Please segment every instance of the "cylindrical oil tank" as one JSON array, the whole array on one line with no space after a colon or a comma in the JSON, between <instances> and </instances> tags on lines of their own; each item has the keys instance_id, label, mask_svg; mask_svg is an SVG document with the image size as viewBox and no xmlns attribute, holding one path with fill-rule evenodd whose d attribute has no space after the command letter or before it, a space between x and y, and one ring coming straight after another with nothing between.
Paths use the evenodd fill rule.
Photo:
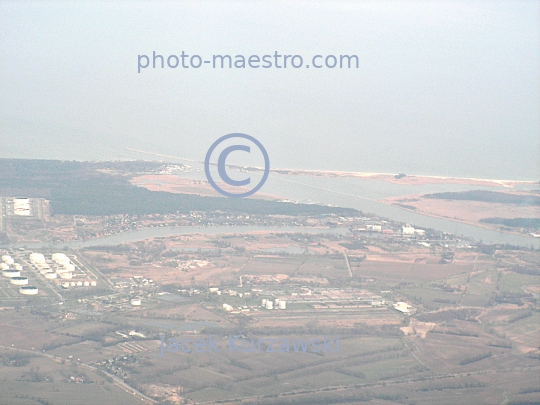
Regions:
<instances>
[{"instance_id":1,"label":"cylindrical oil tank","mask_svg":"<svg viewBox=\"0 0 540 405\"><path fill-rule=\"evenodd\" d=\"M69 258L63 253L53 253L51 257L53 261L57 262L64 260Z\"/></svg>"},{"instance_id":2,"label":"cylindrical oil tank","mask_svg":"<svg viewBox=\"0 0 540 405\"><path fill-rule=\"evenodd\" d=\"M92 287L96 287L97 286L97 282L95 281L91 281L91 283L90 283Z\"/></svg>"},{"instance_id":3,"label":"cylindrical oil tank","mask_svg":"<svg viewBox=\"0 0 540 405\"><path fill-rule=\"evenodd\" d=\"M82 287L83 286L83 282L82 281L78 281L77 284L78 287Z\"/></svg>"},{"instance_id":4,"label":"cylindrical oil tank","mask_svg":"<svg viewBox=\"0 0 540 405\"><path fill-rule=\"evenodd\" d=\"M72 279L73 275L73 274L69 272L64 272L66 273L62 273L59 275L61 279Z\"/></svg>"},{"instance_id":5,"label":"cylindrical oil tank","mask_svg":"<svg viewBox=\"0 0 540 405\"><path fill-rule=\"evenodd\" d=\"M0 269L3 270L8 270L10 268L9 265L3 262L1 263L0 264Z\"/></svg>"},{"instance_id":6,"label":"cylindrical oil tank","mask_svg":"<svg viewBox=\"0 0 540 405\"><path fill-rule=\"evenodd\" d=\"M22 265L18 263L14 263L13 266L16 270L23 270L23 266Z\"/></svg>"},{"instance_id":7,"label":"cylindrical oil tank","mask_svg":"<svg viewBox=\"0 0 540 405\"><path fill-rule=\"evenodd\" d=\"M136 306L141 306L142 302L142 300L140 299L132 299L131 301L131 305Z\"/></svg>"},{"instance_id":8,"label":"cylindrical oil tank","mask_svg":"<svg viewBox=\"0 0 540 405\"><path fill-rule=\"evenodd\" d=\"M20 277L20 271L16 270L8 269L10 270L3 270L2 275L5 277L9 278L16 277Z\"/></svg>"},{"instance_id":9,"label":"cylindrical oil tank","mask_svg":"<svg viewBox=\"0 0 540 405\"><path fill-rule=\"evenodd\" d=\"M274 306L277 308L279 304L280 300L279 299L275 299L274 302Z\"/></svg>"},{"instance_id":10,"label":"cylindrical oil tank","mask_svg":"<svg viewBox=\"0 0 540 405\"><path fill-rule=\"evenodd\" d=\"M44 274L44 276L45 278L50 280L55 279L57 278L57 274L54 272L48 272Z\"/></svg>"},{"instance_id":11,"label":"cylindrical oil tank","mask_svg":"<svg viewBox=\"0 0 540 405\"><path fill-rule=\"evenodd\" d=\"M27 285L28 283L28 278L24 277L14 277L10 278L10 283L14 285Z\"/></svg>"},{"instance_id":12,"label":"cylindrical oil tank","mask_svg":"<svg viewBox=\"0 0 540 405\"><path fill-rule=\"evenodd\" d=\"M88 281L86 281L82 284L86 287L89 287L90 286L90 282Z\"/></svg>"},{"instance_id":13,"label":"cylindrical oil tank","mask_svg":"<svg viewBox=\"0 0 540 405\"><path fill-rule=\"evenodd\" d=\"M279 303L279 309L283 309L282 310L286 309L286 301L284 300L280 300Z\"/></svg>"},{"instance_id":14,"label":"cylindrical oil tank","mask_svg":"<svg viewBox=\"0 0 540 405\"><path fill-rule=\"evenodd\" d=\"M3 262L4 262L9 265L10 265L14 264L14 260L11 256L7 255L3 255L2 258Z\"/></svg>"},{"instance_id":15,"label":"cylindrical oil tank","mask_svg":"<svg viewBox=\"0 0 540 405\"><path fill-rule=\"evenodd\" d=\"M25 285L20 287L19 292L24 295L37 295L38 293L38 288L34 286Z\"/></svg>"},{"instance_id":16,"label":"cylindrical oil tank","mask_svg":"<svg viewBox=\"0 0 540 405\"><path fill-rule=\"evenodd\" d=\"M273 309L273 302L270 300L269 299L266 303L266 309Z\"/></svg>"},{"instance_id":17,"label":"cylindrical oil tank","mask_svg":"<svg viewBox=\"0 0 540 405\"><path fill-rule=\"evenodd\" d=\"M45 263L46 261L44 255L40 253L31 253L29 256L31 262L34 263Z\"/></svg>"},{"instance_id":18,"label":"cylindrical oil tank","mask_svg":"<svg viewBox=\"0 0 540 405\"><path fill-rule=\"evenodd\" d=\"M268 302L268 299L262 299L262 306L265 307L266 307L266 303Z\"/></svg>"},{"instance_id":19,"label":"cylindrical oil tank","mask_svg":"<svg viewBox=\"0 0 540 405\"><path fill-rule=\"evenodd\" d=\"M66 271L74 272L75 270L75 266L73 264L69 263L65 264L63 264L64 269L68 270Z\"/></svg>"}]
</instances>

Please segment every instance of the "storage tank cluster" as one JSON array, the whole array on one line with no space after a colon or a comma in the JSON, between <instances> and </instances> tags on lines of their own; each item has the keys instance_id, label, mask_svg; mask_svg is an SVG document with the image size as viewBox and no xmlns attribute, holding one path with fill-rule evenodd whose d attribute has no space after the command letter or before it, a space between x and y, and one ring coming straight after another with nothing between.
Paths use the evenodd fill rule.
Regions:
<instances>
[{"instance_id":1,"label":"storage tank cluster","mask_svg":"<svg viewBox=\"0 0 540 405\"><path fill-rule=\"evenodd\" d=\"M73 280L76 267L66 254L62 253L52 253L51 258L53 263L51 268L44 255L40 253L31 253L29 257L31 263L39 270L40 274L44 276L45 279L50 280L60 279L62 280L67 280L60 285L64 288L77 287L96 287L98 282L94 280L80 281L66 281L68 280Z\"/></svg>"},{"instance_id":2,"label":"storage tank cluster","mask_svg":"<svg viewBox=\"0 0 540 405\"><path fill-rule=\"evenodd\" d=\"M50 266L47 262L44 255L40 253L30 253L29 258L30 262L39 270L40 274L44 276L47 279L54 279L57 277L56 273L52 270Z\"/></svg>"},{"instance_id":3,"label":"storage tank cluster","mask_svg":"<svg viewBox=\"0 0 540 405\"><path fill-rule=\"evenodd\" d=\"M7 255L2 255L2 262L0 262L0 268L2 271L2 276L10 279L10 284L20 286L19 293L27 295L36 295L38 291L36 287L28 288L27 289L29 281L27 277L21 276L21 271L23 268L21 264L15 262L11 256Z\"/></svg>"},{"instance_id":4,"label":"storage tank cluster","mask_svg":"<svg viewBox=\"0 0 540 405\"><path fill-rule=\"evenodd\" d=\"M40 253L31 253L29 258L31 263L35 266L46 279L52 280L57 278L66 279L72 279L75 266L65 254L61 253L53 253L51 259L57 266L55 270L53 270L46 260L44 255Z\"/></svg>"},{"instance_id":5,"label":"storage tank cluster","mask_svg":"<svg viewBox=\"0 0 540 405\"><path fill-rule=\"evenodd\" d=\"M56 253L52 254L52 260L58 265L62 267L58 269L57 268L57 273L66 273L68 272L73 273L75 270L75 266L71 261L65 254L61 253Z\"/></svg>"},{"instance_id":6,"label":"storage tank cluster","mask_svg":"<svg viewBox=\"0 0 540 405\"><path fill-rule=\"evenodd\" d=\"M263 307L267 309L278 309L278 308L283 310L286 309L286 302L285 300L281 300L276 298L273 302L271 299L262 299L262 307Z\"/></svg>"},{"instance_id":7,"label":"storage tank cluster","mask_svg":"<svg viewBox=\"0 0 540 405\"><path fill-rule=\"evenodd\" d=\"M65 282L61 284L63 288L68 289L66 288L75 287L96 287L97 285L97 281L82 281L74 282L76 281L72 281L70 282Z\"/></svg>"}]
</instances>

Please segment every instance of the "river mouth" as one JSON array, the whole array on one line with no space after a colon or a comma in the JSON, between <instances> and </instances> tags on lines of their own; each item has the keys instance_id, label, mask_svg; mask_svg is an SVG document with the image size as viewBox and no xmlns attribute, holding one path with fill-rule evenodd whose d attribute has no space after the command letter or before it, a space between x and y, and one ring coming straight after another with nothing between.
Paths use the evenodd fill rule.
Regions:
<instances>
[{"instance_id":1,"label":"river mouth","mask_svg":"<svg viewBox=\"0 0 540 405\"><path fill-rule=\"evenodd\" d=\"M418 185L389 183L385 181L346 177L324 177L300 175L287 175L271 174L260 193L283 196L293 201L308 203L317 203L347 208L354 208L368 216L372 215L390 219L397 222L408 223L416 227L433 229L451 234L458 238L466 238L487 244L507 244L516 246L540 248L540 238L536 238L523 234L509 233L486 228L478 225L413 212L397 205L388 204L381 201L388 198L416 194L426 194L453 191L455 192L477 190L504 191L502 186L496 185L485 186L473 184L426 184ZM194 171L178 176L187 179L205 181L204 174ZM514 186L514 190L537 189L536 185L518 183ZM251 173L256 177L258 173Z\"/></svg>"}]
</instances>

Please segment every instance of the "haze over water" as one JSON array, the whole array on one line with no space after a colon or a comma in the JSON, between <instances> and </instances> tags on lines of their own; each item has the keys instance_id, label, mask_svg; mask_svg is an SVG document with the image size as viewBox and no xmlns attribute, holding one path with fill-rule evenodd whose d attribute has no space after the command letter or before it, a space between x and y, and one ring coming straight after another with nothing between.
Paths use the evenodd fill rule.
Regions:
<instances>
[{"instance_id":1,"label":"haze over water","mask_svg":"<svg viewBox=\"0 0 540 405\"><path fill-rule=\"evenodd\" d=\"M0 3L0 49L0 157L87 160L148 159L145 155L124 151L125 147L201 160L214 140L229 132L243 132L259 138L270 154L272 167L538 180L540 169L540 26L538 1L524 2L315 2L263 2L95 3ZM137 73L137 55L156 52L165 56L184 52L209 57L214 54L300 54L307 60L317 54L356 54L360 61L358 69L210 69L150 69Z\"/></svg>"}]
</instances>

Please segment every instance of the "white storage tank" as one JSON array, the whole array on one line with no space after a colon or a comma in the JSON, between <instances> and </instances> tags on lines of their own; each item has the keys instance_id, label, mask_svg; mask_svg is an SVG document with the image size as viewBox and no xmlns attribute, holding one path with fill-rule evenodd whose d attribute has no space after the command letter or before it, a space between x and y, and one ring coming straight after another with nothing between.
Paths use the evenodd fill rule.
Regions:
<instances>
[{"instance_id":1,"label":"white storage tank","mask_svg":"<svg viewBox=\"0 0 540 405\"><path fill-rule=\"evenodd\" d=\"M28 283L28 278L24 277L13 277L10 279L10 283L14 285L27 285Z\"/></svg>"},{"instance_id":2,"label":"white storage tank","mask_svg":"<svg viewBox=\"0 0 540 405\"><path fill-rule=\"evenodd\" d=\"M51 257L53 261L57 262L58 263L64 260L68 259L68 257L63 253L53 253Z\"/></svg>"},{"instance_id":3,"label":"white storage tank","mask_svg":"<svg viewBox=\"0 0 540 405\"><path fill-rule=\"evenodd\" d=\"M273 309L273 302L271 300L267 300L266 305L266 309L271 309L269 310Z\"/></svg>"},{"instance_id":4,"label":"white storage tank","mask_svg":"<svg viewBox=\"0 0 540 405\"><path fill-rule=\"evenodd\" d=\"M9 265L10 265L14 264L14 260L11 256L7 255L3 255L2 258L3 262L4 262Z\"/></svg>"},{"instance_id":5,"label":"white storage tank","mask_svg":"<svg viewBox=\"0 0 540 405\"><path fill-rule=\"evenodd\" d=\"M70 272L74 272L75 270L75 266L73 264L69 263L65 264L63 264L64 269Z\"/></svg>"},{"instance_id":6,"label":"white storage tank","mask_svg":"<svg viewBox=\"0 0 540 405\"><path fill-rule=\"evenodd\" d=\"M78 287L82 287L83 286L83 282L82 281L78 281L77 284Z\"/></svg>"},{"instance_id":7,"label":"white storage tank","mask_svg":"<svg viewBox=\"0 0 540 405\"><path fill-rule=\"evenodd\" d=\"M284 310L286 309L286 301L284 300L280 300L279 303L279 309Z\"/></svg>"},{"instance_id":8,"label":"white storage tank","mask_svg":"<svg viewBox=\"0 0 540 405\"><path fill-rule=\"evenodd\" d=\"M89 287L90 286L90 282L88 281L86 281L83 283L85 287Z\"/></svg>"},{"instance_id":9,"label":"white storage tank","mask_svg":"<svg viewBox=\"0 0 540 405\"><path fill-rule=\"evenodd\" d=\"M61 279L72 279L73 275L72 273L66 272L64 273L62 273L59 275Z\"/></svg>"},{"instance_id":10,"label":"white storage tank","mask_svg":"<svg viewBox=\"0 0 540 405\"><path fill-rule=\"evenodd\" d=\"M132 299L131 301L131 305L136 306L141 306L142 302L142 300L137 298L138 299Z\"/></svg>"},{"instance_id":11,"label":"white storage tank","mask_svg":"<svg viewBox=\"0 0 540 405\"><path fill-rule=\"evenodd\" d=\"M0 264L0 269L3 270L8 270L10 268L9 265L3 262L1 263Z\"/></svg>"},{"instance_id":12,"label":"white storage tank","mask_svg":"<svg viewBox=\"0 0 540 405\"><path fill-rule=\"evenodd\" d=\"M2 275L5 277L10 278L15 277L19 277L21 276L20 271L16 270L12 270L10 269L8 270L3 270Z\"/></svg>"},{"instance_id":13,"label":"white storage tank","mask_svg":"<svg viewBox=\"0 0 540 405\"><path fill-rule=\"evenodd\" d=\"M97 282L95 281L91 281L91 283L90 283L92 287L96 287L97 286Z\"/></svg>"},{"instance_id":14,"label":"white storage tank","mask_svg":"<svg viewBox=\"0 0 540 405\"><path fill-rule=\"evenodd\" d=\"M46 263L46 261L44 255L39 253L31 253L29 257L30 257L30 261L35 264L40 263Z\"/></svg>"},{"instance_id":15,"label":"white storage tank","mask_svg":"<svg viewBox=\"0 0 540 405\"><path fill-rule=\"evenodd\" d=\"M279 305L280 300L279 299L275 299L274 302L274 306L277 308Z\"/></svg>"},{"instance_id":16,"label":"white storage tank","mask_svg":"<svg viewBox=\"0 0 540 405\"><path fill-rule=\"evenodd\" d=\"M76 282L73 281L69 283L71 285L69 286L75 287L76 286Z\"/></svg>"},{"instance_id":17,"label":"white storage tank","mask_svg":"<svg viewBox=\"0 0 540 405\"><path fill-rule=\"evenodd\" d=\"M23 270L23 266L22 265L18 263L14 263L13 266L16 270Z\"/></svg>"},{"instance_id":18,"label":"white storage tank","mask_svg":"<svg viewBox=\"0 0 540 405\"><path fill-rule=\"evenodd\" d=\"M53 272L46 272L44 275L45 278L50 280L55 279L57 278L57 274Z\"/></svg>"},{"instance_id":19,"label":"white storage tank","mask_svg":"<svg viewBox=\"0 0 540 405\"><path fill-rule=\"evenodd\" d=\"M262 306L265 307L266 307L266 305L268 301L268 299L262 299Z\"/></svg>"},{"instance_id":20,"label":"white storage tank","mask_svg":"<svg viewBox=\"0 0 540 405\"><path fill-rule=\"evenodd\" d=\"M38 293L38 288L34 286L25 285L20 287L19 292L24 295L37 295Z\"/></svg>"}]
</instances>

